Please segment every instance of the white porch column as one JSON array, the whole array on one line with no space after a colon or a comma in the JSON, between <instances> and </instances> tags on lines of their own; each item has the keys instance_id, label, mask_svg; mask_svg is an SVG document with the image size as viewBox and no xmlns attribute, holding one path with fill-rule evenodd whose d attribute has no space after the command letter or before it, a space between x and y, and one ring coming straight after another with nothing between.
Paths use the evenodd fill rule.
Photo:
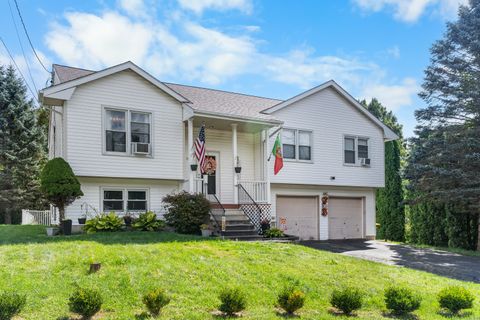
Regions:
<instances>
[{"instance_id":1,"label":"white porch column","mask_svg":"<svg viewBox=\"0 0 480 320\"><path fill-rule=\"evenodd\" d=\"M233 164L232 171L234 175L234 180L233 178L234 186L234 204L238 204L238 176L235 172L234 169L237 164L238 151L237 150L237 124L233 124L231 125L232 129L232 146Z\"/></svg>"},{"instance_id":2,"label":"white porch column","mask_svg":"<svg viewBox=\"0 0 480 320\"><path fill-rule=\"evenodd\" d=\"M187 169L189 173L189 191L190 193L194 192L194 174L196 173L191 170L190 166L193 162L193 119L191 118L189 119L188 120L187 129L188 145L187 143L188 148L187 153L188 151L188 162Z\"/></svg>"},{"instance_id":3,"label":"white porch column","mask_svg":"<svg viewBox=\"0 0 480 320\"><path fill-rule=\"evenodd\" d=\"M271 204L271 196L270 175L268 159L271 150L269 148L269 131L270 130L266 129L262 131L263 140L263 147L264 155L263 153L264 174L264 178L266 182L267 194L267 203Z\"/></svg>"}]
</instances>

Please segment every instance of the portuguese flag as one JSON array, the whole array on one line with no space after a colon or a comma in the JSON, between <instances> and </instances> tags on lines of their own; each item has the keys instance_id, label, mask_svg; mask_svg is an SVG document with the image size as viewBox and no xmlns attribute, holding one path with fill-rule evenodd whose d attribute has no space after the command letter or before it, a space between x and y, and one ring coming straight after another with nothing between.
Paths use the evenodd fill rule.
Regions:
<instances>
[{"instance_id":1,"label":"portuguese flag","mask_svg":"<svg viewBox=\"0 0 480 320\"><path fill-rule=\"evenodd\" d=\"M280 134L278 134L273 147L272 151L272 155L276 156L275 157L274 171L274 175L278 175L276 174L282 169L283 165L282 145L281 142L280 138Z\"/></svg>"}]
</instances>

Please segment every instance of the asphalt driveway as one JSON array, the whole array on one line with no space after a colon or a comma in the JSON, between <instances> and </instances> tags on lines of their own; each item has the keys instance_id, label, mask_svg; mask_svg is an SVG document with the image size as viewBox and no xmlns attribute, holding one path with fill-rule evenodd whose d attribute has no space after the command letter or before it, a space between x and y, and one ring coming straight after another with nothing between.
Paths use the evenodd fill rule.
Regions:
<instances>
[{"instance_id":1,"label":"asphalt driveway","mask_svg":"<svg viewBox=\"0 0 480 320\"><path fill-rule=\"evenodd\" d=\"M439 250L415 248L407 245L401 245L377 241L353 240L338 240L336 241L302 241L301 244L315 249L324 250L345 255L392 265L401 266L424 271L455 279L480 283L480 257L462 255Z\"/></svg>"}]
</instances>

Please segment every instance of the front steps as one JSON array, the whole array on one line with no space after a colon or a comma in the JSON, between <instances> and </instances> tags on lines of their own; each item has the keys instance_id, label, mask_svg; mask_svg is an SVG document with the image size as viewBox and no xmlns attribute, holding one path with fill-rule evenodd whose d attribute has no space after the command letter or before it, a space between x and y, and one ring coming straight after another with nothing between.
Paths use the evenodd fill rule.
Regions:
<instances>
[{"instance_id":1,"label":"front steps","mask_svg":"<svg viewBox=\"0 0 480 320\"><path fill-rule=\"evenodd\" d=\"M246 241L261 240L264 238L260 235L259 235L253 224L252 224L248 218L241 209L235 208L225 208L226 228L224 235L224 239L239 240ZM222 214L215 213L215 218L221 226L222 218Z\"/></svg>"}]
</instances>

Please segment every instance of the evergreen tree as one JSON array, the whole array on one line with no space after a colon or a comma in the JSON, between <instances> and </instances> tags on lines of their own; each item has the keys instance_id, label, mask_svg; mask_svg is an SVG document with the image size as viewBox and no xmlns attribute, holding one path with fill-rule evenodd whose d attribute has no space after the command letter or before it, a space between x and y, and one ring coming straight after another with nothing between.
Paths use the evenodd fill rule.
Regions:
<instances>
[{"instance_id":1,"label":"evergreen tree","mask_svg":"<svg viewBox=\"0 0 480 320\"><path fill-rule=\"evenodd\" d=\"M400 138L400 140L385 142L385 187L377 190L376 195L376 204L377 222L379 226L377 234L377 238L399 241L405 241L405 213L403 203L403 190L401 174L401 160L404 150L402 136L402 127L392 112L387 110L378 100L374 98L368 103L364 100L360 103L365 107L380 120L391 128Z\"/></svg>"},{"instance_id":2,"label":"evergreen tree","mask_svg":"<svg viewBox=\"0 0 480 320\"><path fill-rule=\"evenodd\" d=\"M417 136L412 141L411 155L406 173L410 181L410 188L416 196L412 199L414 203L433 202L444 205L446 210L445 225L449 245L471 249L475 248L480 226L479 222L480 176L480 16L480 0L470 0L469 6L460 6L458 21L447 24L447 30L443 38L435 43L431 50L431 62L425 72L425 78L420 96L426 101L427 107L416 112L417 119L420 123L416 131ZM431 232L433 225L427 229Z\"/></svg>"},{"instance_id":3,"label":"evergreen tree","mask_svg":"<svg viewBox=\"0 0 480 320\"><path fill-rule=\"evenodd\" d=\"M15 72L12 66L6 68L0 67L0 206L4 211L4 223L11 223L12 213L24 208L38 208L44 206L39 188L39 178L40 167L45 158L44 146L45 136L38 126L32 100L27 99L27 93L25 85Z\"/></svg>"}]
</instances>

